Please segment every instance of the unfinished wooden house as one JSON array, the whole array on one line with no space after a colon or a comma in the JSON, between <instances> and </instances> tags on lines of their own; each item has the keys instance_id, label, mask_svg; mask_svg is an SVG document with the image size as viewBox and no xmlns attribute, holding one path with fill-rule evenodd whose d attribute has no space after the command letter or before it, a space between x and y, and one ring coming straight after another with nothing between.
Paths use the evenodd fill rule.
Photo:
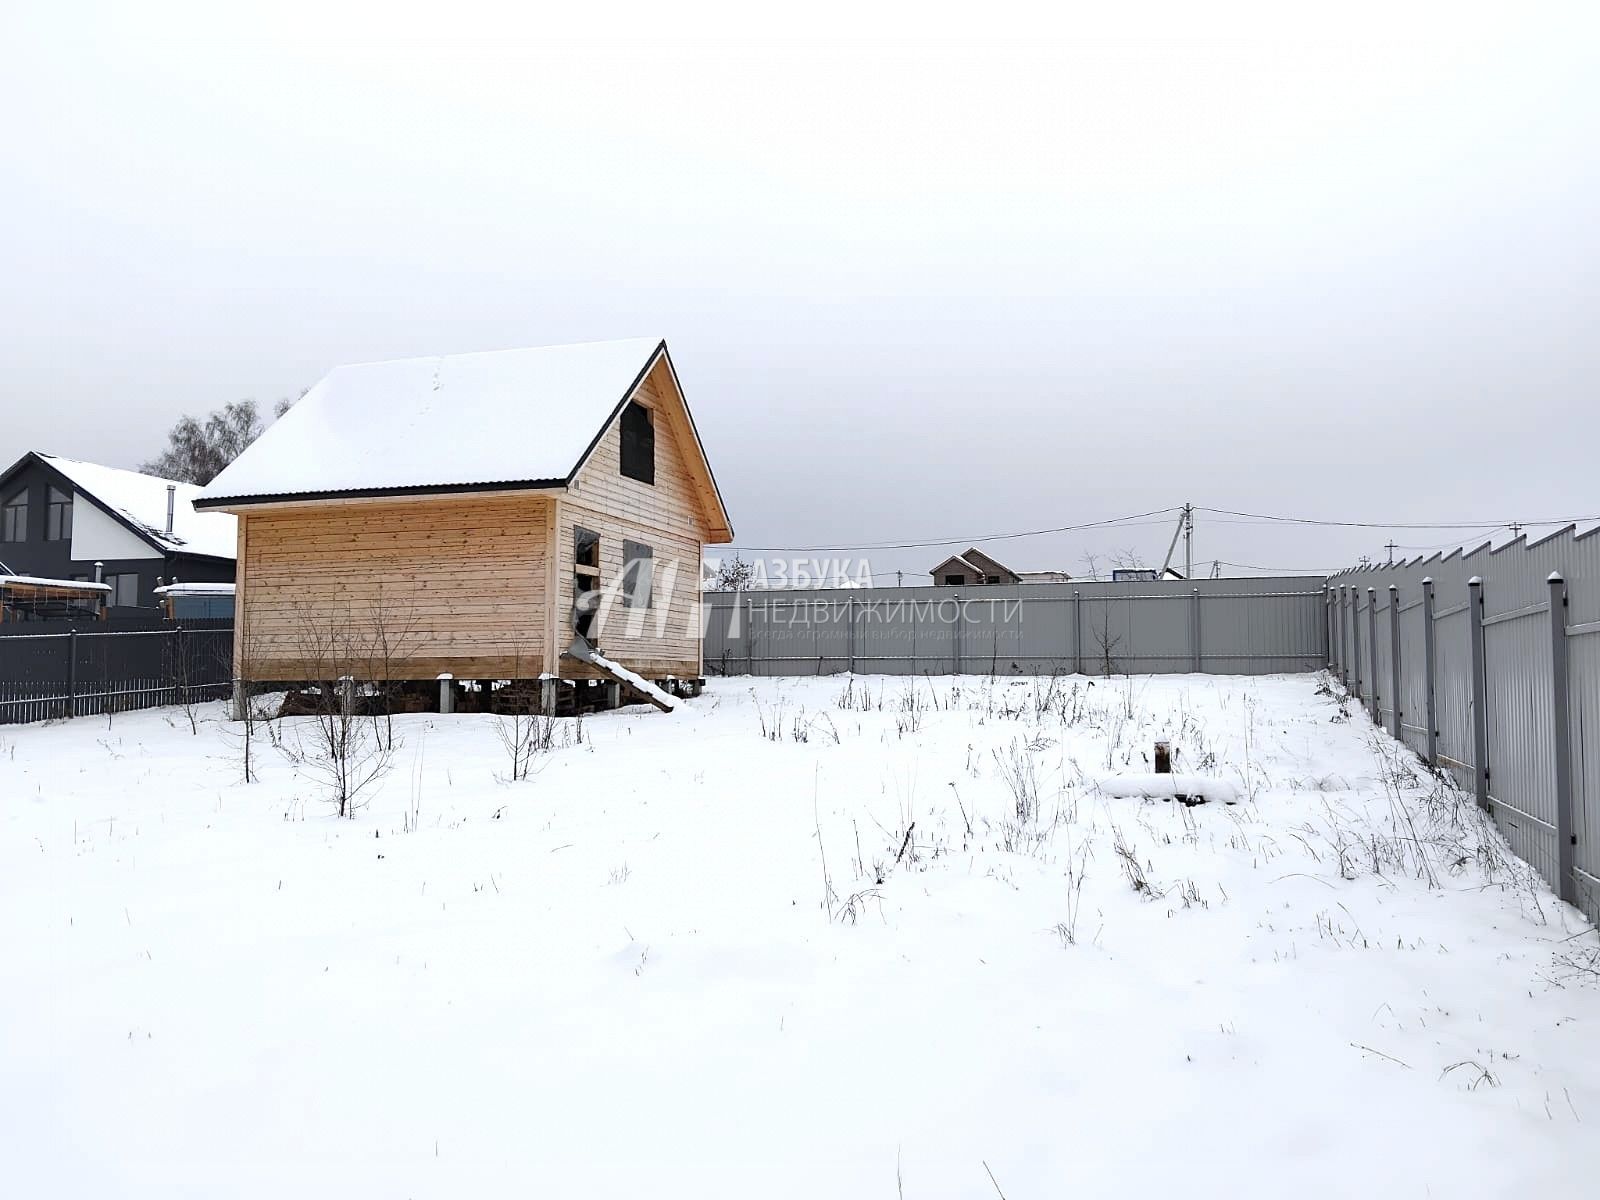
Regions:
<instances>
[{"instance_id":1,"label":"unfinished wooden house","mask_svg":"<svg viewBox=\"0 0 1600 1200\"><path fill-rule=\"evenodd\" d=\"M248 683L319 681L339 677L432 684L442 675L476 682L545 680L699 681L701 677L700 565L703 545L731 541L732 527L663 340L631 340L342 366L329 374L204 490L195 507L237 515L236 674Z\"/></svg>"}]
</instances>

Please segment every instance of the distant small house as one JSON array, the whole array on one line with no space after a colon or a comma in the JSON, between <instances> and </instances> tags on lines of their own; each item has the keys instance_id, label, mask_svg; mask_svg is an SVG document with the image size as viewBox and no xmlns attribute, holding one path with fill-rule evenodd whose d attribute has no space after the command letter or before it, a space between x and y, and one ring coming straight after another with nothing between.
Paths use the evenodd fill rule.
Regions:
<instances>
[{"instance_id":1,"label":"distant small house","mask_svg":"<svg viewBox=\"0 0 1600 1200\"><path fill-rule=\"evenodd\" d=\"M1160 572L1153 568L1114 568L1112 572L1112 582L1152 582L1160 579Z\"/></svg>"},{"instance_id":2,"label":"distant small house","mask_svg":"<svg viewBox=\"0 0 1600 1200\"><path fill-rule=\"evenodd\" d=\"M153 607L155 588L174 581L233 582L236 535L235 518L223 513L198 513L192 505L199 487L130 471L30 451L0 475L0 574L72 583L106 583L106 605L113 608Z\"/></svg>"},{"instance_id":3,"label":"distant small house","mask_svg":"<svg viewBox=\"0 0 1600 1200\"><path fill-rule=\"evenodd\" d=\"M566 679L695 678L702 673L699 607L702 547L733 540L730 522L664 342L653 339L511 350L345 366L333 370L205 489L198 507L238 514L240 566L236 598L236 674L250 682L324 680L331 638L371 643L349 672L408 684L447 674L464 681Z\"/></svg>"},{"instance_id":4,"label":"distant small house","mask_svg":"<svg viewBox=\"0 0 1600 1200\"><path fill-rule=\"evenodd\" d=\"M1071 576L1064 571L1014 571L974 547L960 554L949 557L930 571L935 586L956 586L1051 583L1065 583Z\"/></svg>"},{"instance_id":5,"label":"distant small house","mask_svg":"<svg viewBox=\"0 0 1600 1200\"><path fill-rule=\"evenodd\" d=\"M48 620L98 621L106 619L106 603L110 590L106 584L5 574L0 574L0 623Z\"/></svg>"},{"instance_id":6,"label":"distant small house","mask_svg":"<svg viewBox=\"0 0 1600 1200\"><path fill-rule=\"evenodd\" d=\"M231 583L178 583L157 588L155 594L159 605L167 618L175 621L194 620L232 620L235 608L235 585Z\"/></svg>"}]
</instances>

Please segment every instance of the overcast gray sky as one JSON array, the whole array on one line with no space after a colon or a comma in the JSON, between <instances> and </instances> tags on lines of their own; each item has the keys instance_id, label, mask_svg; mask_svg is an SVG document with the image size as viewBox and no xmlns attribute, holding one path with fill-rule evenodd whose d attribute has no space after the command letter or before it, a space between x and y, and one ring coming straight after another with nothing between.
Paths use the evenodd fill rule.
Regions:
<instances>
[{"instance_id":1,"label":"overcast gray sky","mask_svg":"<svg viewBox=\"0 0 1600 1200\"><path fill-rule=\"evenodd\" d=\"M1583 7L1522 8L1515 22L1456 5L1364 20L1344 8L1291 28L1249 14L1192 28L1154 12L1120 28L979 14L991 29L955 29L926 4L901 21L809 6L807 24L615 6L611 32L450 9L426 25L387 5L381 23L333 2L247 15L71 5L6 6L0 78L0 459L34 449L127 466L156 452L172 419L238 398L291 396L340 362L638 335L667 336L744 546L779 547L950 538L1084 522L1184 503L1254 512L1375 521L1509 520L1600 513L1595 464L1600 353L1600 40ZM1329 568L1381 550L1388 532L1263 526L1200 514L1197 557L1288 568ZM1013 567L1081 569L1083 551L1132 548L1159 562L1169 528L1142 526L991 544ZM945 553L934 548L872 554L879 570L924 572ZM1447 530L1395 532L1403 547L1447 542Z\"/></svg>"}]
</instances>

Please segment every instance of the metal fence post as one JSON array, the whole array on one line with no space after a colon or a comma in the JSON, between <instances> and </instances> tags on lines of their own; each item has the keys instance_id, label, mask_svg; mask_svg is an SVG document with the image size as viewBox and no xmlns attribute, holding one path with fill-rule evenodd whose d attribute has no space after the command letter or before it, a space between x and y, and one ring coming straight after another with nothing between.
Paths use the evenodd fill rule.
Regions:
<instances>
[{"instance_id":1,"label":"metal fence post","mask_svg":"<svg viewBox=\"0 0 1600 1200\"><path fill-rule=\"evenodd\" d=\"M1192 589L1191 625L1191 643L1192 671L1197 674L1202 672L1201 634L1201 601L1200 590L1196 587Z\"/></svg>"},{"instance_id":2,"label":"metal fence post","mask_svg":"<svg viewBox=\"0 0 1600 1200\"><path fill-rule=\"evenodd\" d=\"M1391 656L1391 734L1398 741L1402 741L1401 678L1401 640L1398 586L1392 583L1389 587Z\"/></svg>"},{"instance_id":3,"label":"metal fence post","mask_svg":"<svg viewBox=\"0 0 1600 1200\"><path fill-rule=\"evenodd\" d=\"M1333 613L1333 592L1325 586L1323 590L1325 611L1325 631L1327 655L1327 669L1331 675L1336 671L1338 656L1336 642L1336 632Z\"/></svg>"},{"instance_id":4,"label":"metal fence post","mask_svg":"<svg viewBox=\"0 0 1600 1200\"><path fill-rule=\"evenodd\" d=\"M848 624L847 635L848 657L848 669L851 674L856 673L856 612L854 595L847 598L847 618Z\"/></svg>"},{"instance_id":5,"label":"metal fence post","mask_svg":"<svg viewBox=\"0 0 1600 1200\"><path fill-rule=\"evenodd\" d=\"M182 625L175 627L173 631L174 645L174 656L173 667L178 704L188 704L188 664L186 655L187 649Z\"/></svg>"},{"instance_id":6,"label":"metal fence post","mask_svg":"<svg viewBox=\"0 0 1600 1200\"><path fill-rule=\"evenodd\" d=\"M1353 678L1352 665L1354 652L1349 623L1349 590L1347 586L1340 586L1338 602L1338 619L1340 627L1341 651L1341 682L1348 688Z\"/></svg>"},{"instance_id":7,"label":"metal fence post","mask_svg":"<svg viewBox=\"0 0 1600 1200\"><path fill-rule=\"evenodd\" d=\"M1082 602L1081 591L1074 589L1073 594L1074 649L1075 663L1074 673L1081 675L1083 671L1082 640Z\"/></svg>"},{"instance_id":8,"label":"metal fence post","mask_svg":"<svg viewBox=\"0 0 1600 1200\"><path fill-rule=\"evenodd\" d=\"M1487 691L1483 620L1484 593L1482 577L1475 576L1468 580L1473 700L1473 725L1475 792L1478 805L1486 811L1490 808L1487 721Z\"/></svg>"},{"instance_id":9,"label":"metal fence post","mask_svg":"<svg viewBox=\"0 0 1600 1200\"><path fill-rule=\"evenodd\" d=\"M1346 588L1346 606L1350 611L1350 693L1357 699L1362 698L1362 592L1353 585Z\"/></svg>"},{"instance_id":10,"label":"metal fence post","mask_svg":"<svg viewBox=\"0 0 1600 1200\"><path fill-rule=\"evenodd\" d=\"M753 615L753 598L746 597L746 618L745 635L746 645L747 675L753 675L753 642L754 638Z\"/></svg>"},{"instance_id":11,"label":"metal fence post","mask_svg":"<svg viewBox=\"0 0 1600 1200\"><path fill-rule=\"evenodd\" d=\"M964 636L965 609L961 598L953 599L957 606L957 616L952 626L952 673L959 676L962 672L962 666L964 651Z\"/></svg>"},{"instance_id":12,"label":"metal fence post","mask_svg":"<svg viewBox=\"0 0 1600 1200\"><path fill-rule=\"evenodd\" d=\"M1376 612L1376 588L1370 585L1367 590L1368 598L1369 633L1370 699L1371 718L1374 724L1381 725L1381 698L1379 694L1378 675Z\"/></svg>"},{"instance_id":13,"label":"metal fence post","mask_svg":"<svg viewBox=\"0 0 1600 1200\"><path fill-rule=\"evenodd\" d=\"M1576 838L1573 811L1568 673L1569 669L1566 624L1568 598L1564 579L1558 572L1549 576L1549 609L1552 644L1553 736L1555 763L1555 830L1558 868L1557 893L1562 900L1575 905L1578 900L1574 864Z\"/></svg>"},{"instance_id":14,"label":"metal fence post","mask_svg":"<svg viewBox=\"0 0 1600 1200\"><path fill-rule=\"evenodd\" d=\"M78 630L71 629L67 631L67 693L61 711L62 717L74 717L77 713L78 675Z\"/></svg>"},{"instance_id":15,"label":"metal fence post","mask_svg":"<svg viewBox=\"0 0 1600 1200\"><path fill-rule=\"evenodd\" d=\"M68 656L65 706L63 715L68 718L75 716L77 683L77 629L69 629L67 640Z\"/></svg>"},{"instance_id":16,"label":"metal fence post","mask_svg":"<svg viewBox=\"0 0 1600 1200\"><path fill-rule=\"evenodd\" d=\"M1430 766L1437 768L1437 725L1435 683L1434 583L1431 577L1425 577L1422 582L1423 592L1425 701L1426 707L1426 759Z\"/></svg>"}]
</instances>

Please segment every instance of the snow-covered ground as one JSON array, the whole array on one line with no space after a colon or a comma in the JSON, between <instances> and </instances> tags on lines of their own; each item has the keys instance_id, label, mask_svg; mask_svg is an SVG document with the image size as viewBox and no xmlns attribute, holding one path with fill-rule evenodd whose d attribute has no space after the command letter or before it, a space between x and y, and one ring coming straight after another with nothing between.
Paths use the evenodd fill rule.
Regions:
<instances>
[{"instance_id":1,"label":"snow-covered ground","mask_svg":"<svg viewBox=\"0 0 1600 1200\"><path fill-rule=\"evenodd\" d=\"M0 1193L10 1196L683 1197L1592 1196L1600 1115L1600 1008L1595 935L1486 833L1472 808L1308 677L1121 680L721 680L672 715L635 708L558 725L528 779L515 782L493 717L397 717L394 767L352 820L333 816L318 778L258 737L259 783L241 784L237 730L209 706L195 734L179 709L0 730ZM1179 771L1232 783L1236 805L1112 797L1094 784L1107 774L1147 775L1154 740L1171 739ZM292 750L309 717L279 730Z\"/></svg>"}]
</instances>

